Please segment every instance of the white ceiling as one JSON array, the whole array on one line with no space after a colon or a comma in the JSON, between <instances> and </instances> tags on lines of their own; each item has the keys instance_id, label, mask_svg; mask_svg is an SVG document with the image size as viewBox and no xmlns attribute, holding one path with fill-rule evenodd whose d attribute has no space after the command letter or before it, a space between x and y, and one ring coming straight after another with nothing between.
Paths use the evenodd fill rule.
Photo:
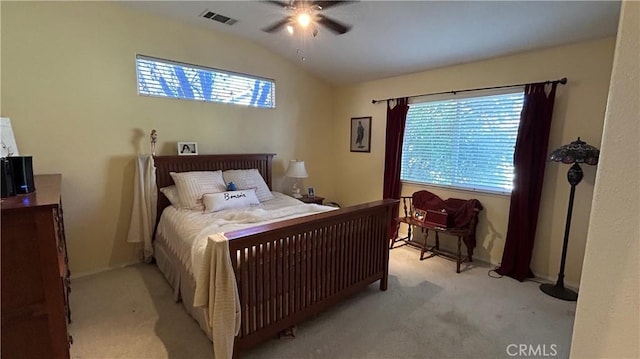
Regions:
<instances>
[{"instance_id":1,"label":"white ceiling","mask_svg":"<svg viewBox=\"0 0 640 359\"><path fill-rule=\"evenodd\" d=\"M260 30L285 17L286 10L270 3L251 1L215 1L201 2L179 1L134 1L126 4L137 9L158 14L255 41L285 58L289 59L308 71L334 84L347 84L384 78L535 49L612 36L616 34L620 1L358 1L325 9L322 13L340 22L352 25L351 31L342 35L336 35L321 26L315 39L310 34L290 36L285 30L275 33L267 33ZM236 19L237 23L231 26L199 17L205 9Z\"/></svg>"}]
</instances>

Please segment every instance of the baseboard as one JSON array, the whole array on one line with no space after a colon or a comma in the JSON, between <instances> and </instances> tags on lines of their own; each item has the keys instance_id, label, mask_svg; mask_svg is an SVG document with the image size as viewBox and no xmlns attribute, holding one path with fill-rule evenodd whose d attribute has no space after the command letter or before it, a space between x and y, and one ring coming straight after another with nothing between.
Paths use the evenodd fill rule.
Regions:
<instances>
[{"instance_id":1,"label":"baseboard","mask_svg":"<svg viewBox=\"0 0 640 359\"><path fill-rule=\"evenodd\" d=\"M126 267L138 264L143 262L139 260L138 260L127 263L119 264L120 265L106 267L87 272L84 272L76 274L72 274L71 279L76 279L108 271L112 270Z\"/></svg>"},{"instance_id":2,"label":"baseboard","mask_svg":"<svg viewBox=\"0 0 640 359\"><path fill-rule=\"evenodd\" d=\"M545 276L534 273L535 277L534 279L537 279L542 280L549 283L555 283L557 280L557 276L555 277ZM564 285L567 288L577 292L579 291L579 286L577 283L565 280Z\"/></svg>"},{"instance_id":3,"label":"baseboard","mask_svg":"<svg viewBox=\"0 0 640 359\"><path fill-rule=\"evenodd\" d=\"M543 282L554 283L557 281L557 277L553 277L546 275L542 275L534 272L534 278L530 278L529 280L539 282ZM490 258L486 258L481 256L477 256L474 252L473 260L485 263L496 268L500 266L500 263L491 261ZM564 284L566 288L573 290L577 292L579 289L579 284L575 282L565 280ZM399 231L398 236L399 238L403 238L407 236L407 233Z\"/></svg>"}]
</instances>

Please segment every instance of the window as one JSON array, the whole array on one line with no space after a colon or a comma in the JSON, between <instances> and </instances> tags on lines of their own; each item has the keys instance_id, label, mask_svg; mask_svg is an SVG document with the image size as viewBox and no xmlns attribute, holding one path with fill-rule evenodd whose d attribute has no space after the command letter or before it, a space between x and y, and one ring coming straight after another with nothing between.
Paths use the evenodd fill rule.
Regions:
<instances>
[{"instance_id":1,"label":"window","mask_svg":"<svg viewBox=\"0 0 640 359\"><path fill-rule=\"evenodd\" d=\"M456 98L411 104L407 116L404 138L401 168L401 179L405 181L483 191L507 193L511 191L513 178L513 155L524 97L522 88L513 92L478 96L477 92L471 97Z\"/></svg>"},{"instance_id":2,"label":"window","mask_svg":"<svg viewBox=\"0 0 640 359\"><path fill-rule=\"evenodd\" d=\"M138 94L143 95L236 104L262 108L275 108L275 84L274 80L198 66L154 58L140 55L136 55L136 60L138 87Z\"/></svg>"}]
</instances>

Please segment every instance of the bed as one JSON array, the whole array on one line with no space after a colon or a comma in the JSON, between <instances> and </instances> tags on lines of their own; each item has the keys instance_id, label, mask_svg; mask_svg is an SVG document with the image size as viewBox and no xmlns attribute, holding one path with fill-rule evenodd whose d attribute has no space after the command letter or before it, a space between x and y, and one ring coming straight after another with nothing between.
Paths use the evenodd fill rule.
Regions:
<instances>
[{"instance_id":1,"label":"bed","mask_svg":"<svg viewBox=\"0 0 640 359\"><path fill-rule=\"evenodd\" d=\"M234 357L259 343L341 301L377 281L382 291L387 290L389 249L389 227L394 216L393 208L399 201L387 199L271 223L261 224L225 233L240 306L239 332L234 341L232 350ZM231 154L225 155L169 156L154 156L158 192L157 209L158 214L154 233L155 261L189 312L211 338L211 333L206 324L207 308L193 307L195 280L182 261L170 247L158 228L164 209L170 206L169 201L158 189L174 184L169 172L209 171L240 169L257 169L270 189L272 188L272 161L274 154Z\"/></svg>"}]
</instances>

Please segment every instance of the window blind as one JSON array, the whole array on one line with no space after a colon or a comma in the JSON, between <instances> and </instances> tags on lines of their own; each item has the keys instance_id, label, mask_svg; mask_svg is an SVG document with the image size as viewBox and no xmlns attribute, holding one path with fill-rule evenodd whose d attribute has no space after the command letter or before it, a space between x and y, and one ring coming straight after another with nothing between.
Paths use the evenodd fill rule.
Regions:
<instances>
[{"instance_id":1,"label":"window blind","mask_svg":"<svg viewBox=\"0 0 640 359\"><path fill-rule=\"evenodd\" d=\"M274 80L199 66L154 58L141 55L136 55L136 62L138 90L139 95L154 96L235 104L263 108L275 108L275 84Z\"/></svg>"},{"instance_id":2,"label":"window blind","mask_svg":"<svg viewBox=\"0 0 640 359\"><path fill-rule=\"evenodd\" d=\"M420 183L491 192L510 192L512 188L513 174L513 155L524 97L523 91L514 92L463 98L456 98L411 104L408 112L404 136L401 170L401 180Z\"/></svg>"}]
</instances>

